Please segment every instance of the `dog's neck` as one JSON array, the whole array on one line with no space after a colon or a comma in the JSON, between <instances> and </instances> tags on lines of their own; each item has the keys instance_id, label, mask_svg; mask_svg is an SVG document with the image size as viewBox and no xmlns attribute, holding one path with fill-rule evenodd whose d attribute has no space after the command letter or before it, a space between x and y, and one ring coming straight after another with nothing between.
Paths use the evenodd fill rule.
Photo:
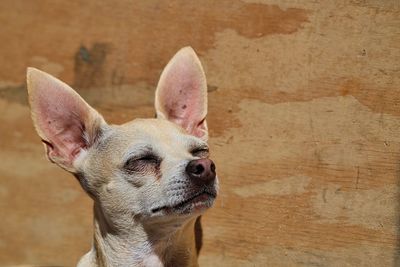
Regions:
<instances>
[{"instance_id":1,"label":"dog's neck","mask_svg":"<svg viewBox=\"0 0 400 267\"><path fill-rule=\"evenodd\" d=\"M146 225L128 215L123 219L119 214L117 222L112 221L103 213L99 204L95 202L94 209L94 241L93 248L86 260L82 259L82 263L91 262L87 265L102 266L152 266L156 267L179 266L198 266L194 224L197 218L193 218L180 223L172 222L163 222L163 226L153 225ZM86 264L81 265L86 266Z\"/></svg>"}]
</instances>

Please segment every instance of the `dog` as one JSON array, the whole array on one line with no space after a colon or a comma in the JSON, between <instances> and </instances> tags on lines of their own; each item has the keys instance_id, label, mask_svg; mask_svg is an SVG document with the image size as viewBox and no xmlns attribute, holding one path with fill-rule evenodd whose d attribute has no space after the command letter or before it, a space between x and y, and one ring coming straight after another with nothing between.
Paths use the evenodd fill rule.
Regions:
<instances>
[{"instance_id":1,"label":"dog","mask_svg":"<svg viewBox=\"0 0 400 267\"><path fill-rule=\"evenodd\" d=\"M197 218L213 205L218 191L218 179L213 161L209 159L208 132L206 119L207 109L207 84L201 62L192 48L186 47L178 51L163 70L158 83L155 96L156 118L137 119L121 125L108 125L101 115L87 103L68 85L46 73L34 68L27 68L27 85L32 119L36 130L43 142L48 159L75 176L84 190L94 200L94 236L92 250L84 255L78 263L78 267L95 266L149 266L153 267L170 266L198 266L195 233L195 223Z\"/></svg>"}]
</instances>

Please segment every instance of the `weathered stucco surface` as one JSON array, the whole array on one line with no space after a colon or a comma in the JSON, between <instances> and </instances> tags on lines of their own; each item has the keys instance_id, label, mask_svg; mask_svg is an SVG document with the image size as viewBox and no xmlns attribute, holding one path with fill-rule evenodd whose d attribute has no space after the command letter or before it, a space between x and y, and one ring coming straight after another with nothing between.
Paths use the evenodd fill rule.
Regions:
<instances>
[{"instance_id":1,"label":"weathered stucco surface","mask_svg":"<svg viewBox=\"0 0 400 267\"><path fill-rule=\"evenodd\" d=\"M73 265L90 248L92 232L91 200L83 192L73 177L45 160L43 149L30 121L24 82L26 66L33 66L51 73L73 86L112 123L120 123L136 117L152 117L154 89L161 71L169 59L181 47L191 44L198 53L206 70L209 88L209 124L213 157L216 161L221 183L221 193L215 207L202 218L204 237L200 260L201 266L400 266L399 224L400 220L400 2L396 0L291 1L287 0L222 1L33 1L5 0L0 2L0 232L0 265L20 264Z\"/></svg>"}]
</instances>

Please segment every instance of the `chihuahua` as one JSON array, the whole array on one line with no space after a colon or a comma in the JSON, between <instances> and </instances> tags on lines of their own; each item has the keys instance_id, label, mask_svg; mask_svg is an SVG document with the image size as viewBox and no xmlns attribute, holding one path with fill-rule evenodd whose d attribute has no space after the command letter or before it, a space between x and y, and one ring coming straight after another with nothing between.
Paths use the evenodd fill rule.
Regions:
<instances>
[{"instance_id":1,"label":"chihuahua","mask_svg":"<svg viewBox=\"0 0 400 267\"><path fill-rule=\"evenodd\" d=\"M192 48L185 46L170 61L162 72L155 94L156 119L137 119L121 125L108 125L101 115L87 103L68 85L48 74L34 68L27 68L27 84L31 114L35 128L44 145L47 158L76 177L84 190L94 201L94 236L92 250L84 255L78 263L78 267L95 266L149 266L153 267L172 266L198 266L195 233L196 219L206 210L212 206L218 192L218 181L213 161L209 160L208 131L206 120L207 108L207 83L201 63Z\"/></svg>"}]
</instances>

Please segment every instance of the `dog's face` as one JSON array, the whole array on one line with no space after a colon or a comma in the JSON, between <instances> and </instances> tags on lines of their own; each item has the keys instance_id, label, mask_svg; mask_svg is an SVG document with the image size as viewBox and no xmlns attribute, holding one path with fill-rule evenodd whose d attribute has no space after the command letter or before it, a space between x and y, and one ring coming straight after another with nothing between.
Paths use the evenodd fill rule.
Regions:
<instances>
[{"instance_id":1,"label":"dog's face","mask_svg":"<svg viewBox=\"0 0 400 267\"><path fill-rule=\"evenodd\" d=\"M93 148L87 151L84 159L77 163L82 174L80 178L85 182L86 190L97 198L102 204L103 209L112 211L119 208L121 212L131 212L135 215L147 217L155 217L169 215L182 215L195 214L211 206L216 195L216 184L215 167L213 163L208 157L208 147L206 141L188 134L173 123L166 120L152 119L139 119L120 126L108 126L103 128L103 133Z\"/></svg>"},{"instance_id":2,"label":"dog's face","mask_svg":"<svg viewBox=\"0 0 400 267\"><path fill-rule=\"evenodd\" d=\"M137 119L122 125L110 125L74 91L67 85L47 74L35 69L28 69L28 87L32 116L37 131L43 141L49 159L63 168L73 173L79 180L85 191L100 204L105 216L111 220L118 220L121 214L129 214L139 219L160 220L175 218L185 218L199 214L211 206L216 196L218 183L216 176L214 163L209 159L207 124L205 119L207 111L207 89L205 77L199 60L191 48L183 48L173 58L162 73L156 92L156 105L157 119Z\"/></svg>"}]
</instances>

